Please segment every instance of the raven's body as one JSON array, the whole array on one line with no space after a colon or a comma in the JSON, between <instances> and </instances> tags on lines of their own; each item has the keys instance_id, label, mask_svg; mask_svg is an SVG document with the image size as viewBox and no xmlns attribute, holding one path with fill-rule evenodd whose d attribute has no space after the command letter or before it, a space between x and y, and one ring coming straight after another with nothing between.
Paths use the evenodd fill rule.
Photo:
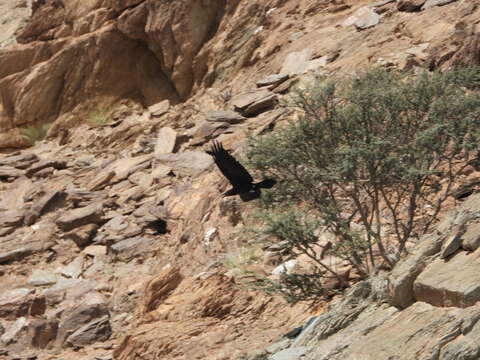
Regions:
<instances>
[{"instance_id":1,"label":"raven's body","mask_svg":"<svg viewBox=\"0 0 480 360\"><path fill-rule=\"evenodd\" d=\"M243 166L223 148L222 144L214 141L211 148L207 153L213 156L215 162L221 172L229 181L233 187L222 195L229 196L239 195L243 201L247 201L255 199L259 197L261 188L270 188L275 185L276 181L272 179L266 179L257 183L253 183L253 178Z\"/></svg>"}]
</instances>

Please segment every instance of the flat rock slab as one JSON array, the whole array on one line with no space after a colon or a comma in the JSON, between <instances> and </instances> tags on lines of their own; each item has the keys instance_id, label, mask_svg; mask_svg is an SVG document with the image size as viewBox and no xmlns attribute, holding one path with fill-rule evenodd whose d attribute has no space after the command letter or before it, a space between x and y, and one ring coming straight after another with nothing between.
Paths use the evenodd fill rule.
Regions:
<instances>
[{"instance_id":1,"label":"flat rock slab","mask_svg":"<svg viewBox=\"0 0 480 360\"><path fill-rule=\"evenodd\" d=\"M480 314L480 308L476 306L470 309L438 308L422 302L417 302L407 309L395 314L378 326L365 324L365 331L353 333L347 329L359 324L357 319L353 325L326 339L322 338L318 344L311 344L315 349L306 356L304 360L368 360L391 359L401 360L424 359L434 359L451 360L460 359L459 354L466 352L475 356L466 356L465 359L476 359L479 353L477 338L480 328L479 318ZM338 338L342 333L345 340ZM348 339L348 334L353 337Z\"/></svg>"},{"instance_id":2,"label":"flat rock slab","mask_svg":"<svg viewBox=\"0 0 480 360\"><path fill-rule=\"evenodd\" d=\"M102 304L95 304L91 305L87 304L83 304L67 310L60 324L57 340L57 345L62 346L72 334L76 333L78 335L84 332L86 328L84 326L102 319L109 314L107 307ZM77 331L83 328L83 331L77 332Z\"/></svg>"},{"instance_id":3,"label":"flat rock slab","mask_svg":"<svg viewBox=\"0 0 480 360\"><path fill-rule=\"evenodd\" d=\"M253 116L268 108L272 107L276 103L277 99L277 95L269 90L267 89L259 89L248 92L240 94L235 96L231 99L231 103L235 110L246 116Z\"/></svg>"},{"instance_id":4,"label":"flat rock slab","mask_svg":"<svg viewBox=\"0 0 480 360\"><path fill-rule=\"evenodd\" d=\"M71 210L57 219L56 223L61 230L65 231L69 231L75 228L85 225L94 223L97 224L102 222L103 210L101 202L84 207Z\"/></svg>"},{"instance_id":5,"label":"flat rock slab","mask_svg":"<svg viewBox=\"0 0 480 360\"><path fill-rule=\"evenodd\" d=\"M283 350L277 353L270 358L270 360L300 360L304 358L304 355L308 353L311 349L310 347L303 346L301 347L294 347Z\"/></svg>"},{"instance_id":6,"label":"flat rock slab","mask_svg":"<svg viewBox=\"0 0 480 360\"><path fill-rule=\"evenodd\" d=\"M428 8L436 6L442 6L454 2L458 0L427 0L423 6L422 5L422 10L428 9Z\"/></svg>"},{"instance_id":7,"label":"flat rock slab","mask_svg":"<svg viewBox=\"0 0 480 360\"><path fill-rule=\"evenodd\" d=\"M32 286L39 286L52 285L56 283L58 281L59 277L58 275L52 272L36 269L28 279L28 284Z\"/></svg>"},{"instance_id":8,"label":"flat rock slab","mask_svg":"<svg viewBox=\"0 0 480 360\"><path fill-rule=\"evenodd\" d=\"M161 164L170 167L175 174L186 176L190 175L194 176L198 175L210 167L213 163L213 158L209 155L204 152L196 151L187 151L182 153L170 154L161 154L156 156L157 161Z\"/></svg>"},{"instance_id":9,"label":"flat rock slab","mask_svg":"<svg viewBox=\"0 0 480 360\"><path fill-rule=\"evenodd\" d=\"M473 251L477 250L480 246L480 222L476 222L469 224L466 231L462 236L462 248L468 251Z\"/></svg>"},{"instance_id":10,"label":"flat rock slab","mask_svg":"<svg viewBox=\"0 0 480 360\"><path fill-rule=\"evenodd\" d=\"M11 210L13 211L9 211L3 212L3 213L0 219L0 228L9 227L13 227L17 226L21 224L24 217L24 213L21 211Z\"/></svg>"},{"instance_id":11,"label":"flat rock slab","mask_svg":"<svg viewBox=\"0 0 480 360\"><path fill-rule=\"evenodd\" d=\"M47 160L42 160L37 163L26 171L26 176L30 177L34 175L39 173L41 171L48 168L51 168L59 170L66 169L67 165L66 161L61 160L49 159L45 159Z\"/></svg>"},{"instance_id":12,"label":"flat rock slab","mask_svg":"<svg viewBox=\"0 0 480 360\"><path fill-rule=\"evenodd\" d=\"M170 103L169 100L165 100L150 106L148 109L152 117L160 117L166 113L167 113L170 107Z\"/></svg>"},{"instance_id":13,"label":"flat rock slab","mask_svg":"<svg viewBox=\"0 0 480 360\"><path fill-rule=\"evenodd\" d=\"M9 327L8 327L4 334L0 337L0 343L7 345L16 339L22 330L27 326L28 322L27 318L25 317L20 317Z\"/></svg>"},{"instance_id":14,"label":"flat rock slab","mask_svg":"<svg viewBox=\"0 0 480 360\"><path fill-rule=\"evenodd\" d=\"M157 242L155 239L143 238L134 238L123 240L115 244L110 247L111 252L116 255L116 257L124 260L128 260L138 255L152 250L152 246L153 248Z\"/></svg>"},{"instance_id":15,"label":"flat rock slab","mask_svg":"<svg viewBox=\"0 0 480 360\"><path fill-rule=\"evenodd\" d=\"M429 264L425 269L418 277L414 283L414 293L417 301L423 301L433 305L446 307L450 306L461 307L468 307L480 300L480 251L478 250L473 253L459 252L447 261L442 259L438 259Z\"/></svg>"},{"instance_id":16,"label":"flat rock slab","mask_svg":"<svg viewBox=\"0 0 480 360\"><path fill-rule=\"evenodd\" d=\"M11 166L3 165L5 166L0 166L0 179L3 178L14 178L23 176L25 173L25 171Z\"/></svg>"},{"instance_id":17,"label":"flat rock slab","mask_svg":"<svg viewBox=\"0 0 480 360\"><path fill-rule=\"evenodd\" d=\"M312 54L312 50L306 47L304 50L297 52L291 52L286 56L281 68L280 73L284 74L288 74L290 76L302 74L306 71L310 61Z\"/></svg>"},{"instance_id":18,"label":"flat rock slab","mask_svg":"<svg viewBox=\"0 0 480 360\"><path fill-rule=\"evenodd\" d=\"M27 154L22 154L6 157L4 158L0 158L0 166L2 166L6 165L20 169L25 169L32 165L35 162L39 160L37 156L35 154L31 153L25 153Z\"/></svg>"},{"instance_id":19,"label":"flat rock slab","mask_svg":"<svg viewBox=\"0 0 480 360\"><path fill-rule=\"evenodd\" d=\"M76 258L71 262L67 265L57 269L57 272L64 276L68 278L72 278L74 279L79 278L82 273L84 264L84 260L85 261L83 256L79 256Z\"/></svg>"},{"instance_id":20,"label":"flat rock slab","mask_svg":"<svg viewBox=\"0 0 480 360\"><path fill-rule=\"evenodd\" d=\"M346 27L353 25L359 30L363 30L374 26L378 24L380 20L380 16L372 8L367 6L368 7L363 7L359 9L342 24L345 28Z\"/></svg>"},{"instance_id":21,"label":"flat rock slab","mask_svg":"<svg viewBox=\"0 0 480 360\"><path fill-rule=\"evenodd\" d=\"M157 138L154 151L156 155L164 154L173 152L177 141L177 132L173 129L169 127L162 127L158 132Z\"/></svg>"},{"instance_id":22,"label":"flat rock slab","mask_svg":"<svg viewBox=\"0 0 480 360\"><path fill-rule=\"evenodd\" d=\"M267 77L263 78L256 83L257 87L272 86L276 86L285 81L289 79L289 75L287 74L272 74L274 75L265 76Z\"/></svg>"},{"instance_id":23,"label":"flat rock slab","mask_svg":"<svg viewBox=\"0 0 480 360\"><path fill-rule=\"evenodd\" d=\"M105 341L109 339L112 333L112 331L109 320L110 316L106 315L98 319L97 319L81 327L68 337L66 343L71 346L80 347L95 343L96 342Z\"/></svg>"},{"instance_id":24,"label":"flat rock slab","mask_svg":"<svg viewBox=\"0 0 480 360\"><path fill-rule=\"evenodd\" d=\"M205 117L207 121L212 122L225 122L230 124L234 124L242 122L246 120L246 118L238 113L233 111L223 111L219 110L217 111L210 111L205 113Z\"/></svg>"},{"instance_id":25,"label":"flat rock slab","mask_svg":"<svg viewBox=\"0 0 480 360\"><path fill-rule=\"evenodd\" d=\"M190 141L192 145L199 145L204 143L226 131L231 125L227 122L217 122L201 121L196 127L191 129L191 136L194 138Z\"/></svg>"},{"instance_id":26,"label":"flat rock slab","mask_svg":"<svg viewBox=\"0 0 480 360\"><path fill-rule=\"evenodd\" d=\"M130 175L135 172L149 167L153 157L150 153L146 155L138 156L137 157L120 159L116 161L111 165L111 170L115 171L115 180L118 181L126 179Z\"/></svg>"},{"instance_id":27,"label":"flat rock slab","mask_svg":"<svg viewBox=\"0 0 480 360\"><path fill-rule=\"evenodd\" d=\"M31 231L21 235L16 233L4 237L0 237L0 264L14 261L18 261L34 253L44 251L50 248L56 244L54 237L54 225L49 223L44 225L37 230L39 231Z\"/></svg>"}]
</instances>

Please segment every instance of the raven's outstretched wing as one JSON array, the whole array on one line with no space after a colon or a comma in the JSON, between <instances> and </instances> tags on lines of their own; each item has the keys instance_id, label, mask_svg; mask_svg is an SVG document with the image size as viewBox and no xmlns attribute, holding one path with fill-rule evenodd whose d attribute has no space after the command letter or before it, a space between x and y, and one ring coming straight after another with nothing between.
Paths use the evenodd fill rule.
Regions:
<instances>
[{"instance_id":1,"label":"raven's outstretched wing","mask_svg":"<svg viewBox=\"0 0 480 360\"><path fill-rule=\"evenodd\" d=\"M234 189L236 187L242 188L243 187L248 187L253 182L253 178L243 166L232 156L225 150L220 142L214 141L210 151L207 151L207 153L213 156L215 162L222 173L229 181L233 185Z\"/></svg>"}]
</instances>

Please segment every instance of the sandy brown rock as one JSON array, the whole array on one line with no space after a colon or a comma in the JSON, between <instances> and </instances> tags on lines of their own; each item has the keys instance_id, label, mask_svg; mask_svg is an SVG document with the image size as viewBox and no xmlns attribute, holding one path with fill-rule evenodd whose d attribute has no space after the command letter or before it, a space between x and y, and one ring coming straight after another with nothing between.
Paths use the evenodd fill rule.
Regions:
<instances>
[{"instance_id":1,"label":"sandy brown rock","mask_svg":"<svg viewBox=\"0 0 480 360\"><path fill-rule=\"evenodd\" d=\"M271 107L275 104L277 99L277 95L266 89L258 89L260 90L255 90L245 93L237 95L231 99L231 103L237 112L238 111L246 116L251 116L256 115L262 111Z\"/></svg>"},{"instance_id":2,"label":"sandy brown rock","mask_svg":"<svg viewBox=\"0 0 480 360\"><path fill-rule=\"evenodd\" d=\"M399 11L412 12L419 11L425 2L427 0L399 0L397 3L397 8Z\"/></svg>"},{"instance_id":3,"label":"sandy brown rock","mask_svg":"<svg viewBox=\"0 0 480 360\"><path fill-rule=\"evenodd\" d=\"M477 249L472 255L465 252L456 253L449 261L438 259L427 266L423 272L419 275L414 284L414 290L415 298L419 301L426 302L435 306L452 307L466 307L471 306L480 300L480 281L478 272L474 270L480 261L480 253Z\"/></svg>"},{"instance_id":4,"label":"sandy brown rock","mask_svg":"<svg viewBox=\"0 0 480 360\"><path fill-rule=\"evenodd\" d=\"M270 325L261 332L256 332L255 327L264 324L263 316L268 313L277 315L275 322L280 326L288 320L286 316L280 316L282 306L277 306L277 301L257 296L253 293L240 290L237 285L225 276L204 274L195 278L188 278L178 283L181 279L176 268L171 268L164 271L147 286L145 309L151 310L145 315L146 322L128 335L114 352L115 359L128 359L139 351L148 358L155 354L167 359L174 359L180 356L209 358L214 350L224 354L243 353L249 346L248 334L256 333L256 340L263 339L274 333L278 333L278 329ZM235 326L238 332L236 336L231 336L225 333L225 326ZM238 317L242 313L246 315L241 321ZM216 339L213 343L208 339Z\"/></svg>"}]
</instances>

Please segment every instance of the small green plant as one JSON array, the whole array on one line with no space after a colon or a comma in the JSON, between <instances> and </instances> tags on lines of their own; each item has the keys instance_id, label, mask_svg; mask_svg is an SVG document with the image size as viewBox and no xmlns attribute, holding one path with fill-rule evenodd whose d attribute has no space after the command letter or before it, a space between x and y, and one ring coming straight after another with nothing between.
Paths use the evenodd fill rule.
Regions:
<instances>
[{"instance_id":1,"label":"small green plant","mask_svg":"<svg viewBox=\"0 0 480 360\"><path fill-rule=\"evenodd\" d=\"M229 270L233 276L239 275L243 275L249 272L248 270L248 266L261 262L262 258L260 250L254 247L244 247L230 253L225 256L222 262L223 266Z\"/></svg>"},{"instance_id":2,"label":"small green plant","mask_svg":"<svg viewBox=\"0 0 480 360\"><path fill-rule=\"evenodd\" d=\"M46 136L51 125L50 123L46 124L41 124L33 125L19 129L21 135L23 139L25 139L30 146L36 145L34 144L38 141L39 141L43 140Z\"/></svg>"},{"instance_id":3,"label":"small green plant","mask_svg":"<svg viewBox=\"0 0 480 360\"><path fill-rule=\"evenodd\" d=\"M424 73L416 77L379 69L374 69L343 82L325 81L294 95L291 105L300 115L299 119L273 133L250 140L250 147L246 154L251 166L267 177L277 178L280 182L262 198L265 220L264 232L290 243L289 251L292 257L305 253L317 265L311 276L325 273L342 279L335 269L326 267L316 250L318 240L315 234L315 228L335 234L336 242L331 250L334 255L350 262L358 274L365 276L378 267L379 257L386 266L393 267L400 255L405 253L407 241L418 238L430 230L459 175L472 159L476 157L480 138L480 115L479 68L467 68L445 73ZM302 300L313 284L304 279L305 289L298 288L297 295L286 293L285 287L279 286L284 295Z\"/></svg>"},{"instance_id":4,"label":"small green plant","mask_svg":"<svg viewBox=\"0 0 480 360\"><path fill-rule=\"evenodd\" d=\"M87 120L88 123L93 126L102 126L106 125L109 120L109 112L105 109L98 109L94 111L93 111L88 115Z\"/></svg>"}]
</instances>

